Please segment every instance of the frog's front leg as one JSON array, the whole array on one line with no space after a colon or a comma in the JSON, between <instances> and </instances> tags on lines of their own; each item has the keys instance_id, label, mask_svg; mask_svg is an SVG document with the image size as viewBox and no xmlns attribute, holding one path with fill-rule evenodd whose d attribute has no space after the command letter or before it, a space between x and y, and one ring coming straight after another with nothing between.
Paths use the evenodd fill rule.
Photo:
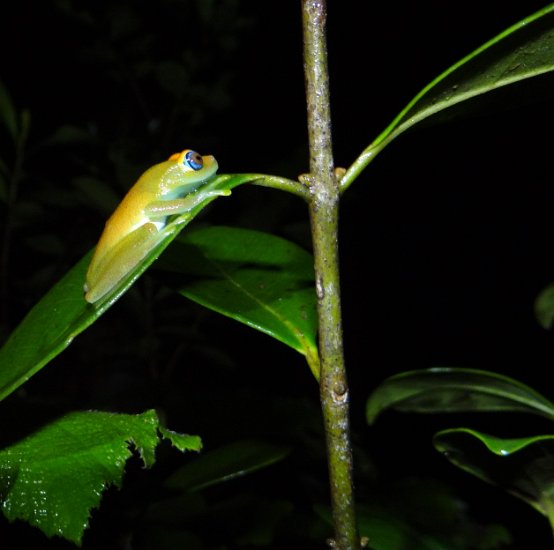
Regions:
<instances>
[{"instance_id":1,"label":"frog's front leg","mask_svg":"<svg viewBox=\"0 0 554 550\"><path fill-rule=\"evenodd\" d=\"M87 274L85 299L90 303L96 302L113 289L160 241L162 237L155 222L169 216L188 212L208 198L219 196L228 196L231 192L227 190L208 190L204 189L181 198L152 201L144 207L144 216L152 221L144 224L128 234L105 252L98 261L92 263Z\"/></svg>"},{"instance_id":2,"label":"frog's front leg","mask_svg":"<svg viewBox=\"0 0 554 550\"><path fill-rule=\"evenodd\" d=\"M220 196L230 196L231 190L201 190L180 198L159 200L150 202L144 209L145 215L151 219L186 213L200 204L208 198Z\"/></svg>"},{"instance_id":3,"label":"frog's front leg","mask_svg":"<svg viewBox=\"0 0 554 550\"><path fill-rule=\"evenodd\" d=\"M97 301L109 292L147 255L149 251L157 245L160 240L160 233L154 223L146 223L127 235L107 251L101 259L87 274L85 289L85 298L87 302L92 303Z\"/></svg>"}]
</instances>

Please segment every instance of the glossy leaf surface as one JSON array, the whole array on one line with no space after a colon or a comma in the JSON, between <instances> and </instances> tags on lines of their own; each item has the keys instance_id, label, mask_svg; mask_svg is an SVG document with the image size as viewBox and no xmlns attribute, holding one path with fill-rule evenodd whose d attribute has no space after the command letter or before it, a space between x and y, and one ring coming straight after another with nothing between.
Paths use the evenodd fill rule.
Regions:
<instances>
[{"instance_id":1,"label":"glossy leaf surface","mask_svg":"<svg viewBox=\"0 0 554 550\"><path fill-rule=\"evenodd\" d=\"M200 450L201 444L199 437L178 434L162 428L154 410L138 415L129 415L100 412L82 412L70 414L48 425L15 444L0 451L0 490L2 511L9 520L22 519L39 528L48 536L58 535L79 544L84 531L87 527L91 510L99 505L104 489L109 485L120 487L126 461L132 454L133 447L138 453L147 467L155 462L155 449L161 437L168 438L179 450Z\"/></svg>"},{"instance_id":2,"label":"glossy leaf surface","mask_svg":"<svg viewBox=\"0 0 554 550\"><path fill-rule=\"evenodd\" d=\"M379 152L387 146L394 138L428 118L468 100L506 86L552 71L554 67L554 3L550 5L510 27L450 67L431 82L416 95L385 130L367 147L347 172L340 185L344 188L348 187Z\"/></svg>"},{"instance_id":3,"label":"glossy leaf surface","mask_svg":"<svg viewBox=\"0 0 554 550\"><path fill-rule=\"evenodd\" d=\"M76 336L88 327L118 299L158 257L184 227L214 198L212 196L188 213L179 216L163 229L164 240L155 248L107 295L93 305L87 303L84 299L83 288L86 272L92 252L77 263L33 308L14 331L0 350L0 401L31 377L68 346ZM253 179L251 175L222 175L217 177L213 185L220 189L230 189Z\"/></svg>"},{"instance_id":4,"label":"glossy leaf surface","mask_svg":"<svg viewBox=\"0 0 554 550\"><path fill-rule=\"evenodd\" d=\"M366 413L368 422L372 423L382 411L389 409L407 412L429 413L460 412L496 412L500 411L523 412L541 415L554 420L554 404L537 392L525 385L511 378L492 372L472 369L450 368L433 368L402 373L388 378L372 393L367 402Z\"/></svg>"},{"instance_id":5,"label":"glossy leaf surface","mask_svg":"<svg viewBox=\"0 0 554 550\"><path fill-rule=\"evenodd\" d=\"M190 276L190 280L178 288L184 296L206 307L246 324L279 340L306 356L314 376L318 377L316 337L317 328L313 260L310 254L295 244L278 237L257 231L228 227L212 227L193 231L181 237L159 264L165 268Z\"/></svg>"},{"instance_id":6,"label":"glossy leaf surface","mask_svg":"<svg viewBox=\"0 0 554 550\"><path fill-rule=\"evenodd\" d=\"M440 431L434 436L434 444L436 449L444 454L453 463L464 470L488 482L498 485L527 502L542 513L550 518L552 524L554 516L554 435L546 435L514 439L503 439L465 428Z\"/></svg>"}]
</instances>

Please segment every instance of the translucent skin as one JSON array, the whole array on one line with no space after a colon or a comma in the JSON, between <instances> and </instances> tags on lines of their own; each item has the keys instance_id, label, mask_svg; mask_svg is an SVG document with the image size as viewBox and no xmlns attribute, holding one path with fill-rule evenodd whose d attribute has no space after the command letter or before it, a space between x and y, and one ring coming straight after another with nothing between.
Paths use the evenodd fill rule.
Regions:
<instances>
[{"instance_id":1,"label":"translucent skin","mask_svg":"<svg viewBox=\"0 0 554 550\"><path fill-rule=\"evenodd\" d=\"M132 187L108 220L98 243L86 276L85 291L85 300L90 303L96 302L111 290L132 268L136 266L159 241L158 233L167 223L168 216L189 211L207 197L228 194L228 192L203 190L203 186L215 176L218 166L214 156L201 156L188 149L173 155L166 161L149 168Z\"/></svg>"}]
</instances>

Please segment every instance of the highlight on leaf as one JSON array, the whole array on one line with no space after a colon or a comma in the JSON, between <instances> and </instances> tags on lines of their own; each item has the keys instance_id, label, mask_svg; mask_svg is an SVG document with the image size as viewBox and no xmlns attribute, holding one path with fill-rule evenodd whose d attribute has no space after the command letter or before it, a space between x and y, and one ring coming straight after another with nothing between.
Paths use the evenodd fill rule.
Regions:
<instances>
[{"instance_id":1,"label":"highlight on leaf","mask_svg":"<svg viewBox=\"0 0 554 550\"><path fill-rule=\"evenodd\" d=\"M420 91L393 120L387 128L366 148L349 168L341 181L341 190L346 190L368 164L396 137L430 117L476 97L509 85L550 72L554 69L554 3L518 22L496 36L466 56L443 72Z\"/></svg>"},{"instance_id":2,"label":"highlight on leaf","mask_svg":"<svg viewBox=\"0 0 554 550\"><path fill-rule=\"evenodd\" d=\"M79 545L88 523L92 509L99 506L104 489L110 485L121 487L126 462L136 451L147 468L155 463L155 450L162 438L167 439L181 452L201 449L200 437L176 433L162 427L155 411L151 410L139 415L118 414L102 412L81 412L69 414L33 433L22 440L0 451L0 481L1 509L10 522L20 518L39 528L48 536L58 535Z\"/></svg>"}]
</instances>

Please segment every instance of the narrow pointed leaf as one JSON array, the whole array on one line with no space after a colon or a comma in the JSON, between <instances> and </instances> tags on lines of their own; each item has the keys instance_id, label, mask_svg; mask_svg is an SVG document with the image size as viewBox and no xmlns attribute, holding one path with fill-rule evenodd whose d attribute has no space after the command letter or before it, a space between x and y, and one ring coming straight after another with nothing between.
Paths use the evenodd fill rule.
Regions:
<instances>
[{"instance_id":1,"label":"narrow pointed leaf","mask_svg":"<svg viewBox=\"0 0 554 550\"><path fill-rule=\"evenodd\" d=\"M99 505L104 489L109 485L121 486L126 461L132 454L132 449L136 450L146 466L151 466L155 459L155 449L162 437L158 418L154 410L138 415L129 415L100 412L82 412L70 414L48 425L17 443L0 451L0 484L1 508L8 520L22 519L39 528L48 536L58 535L79 544L89 521L91 510ZM162 436L178 442L182 450L200 450L200 438L166 431Z\"/></svg>"},{"instance_id":2,"label":"narrow pointed leaf","mask_svg":"<svg viewBox=\"0 0 554 550\"><path fill-rule=\"evenodd\" d=\"M168 488L189 491L195 491L240 477L269 466L282 460L290 453L290 448L281 445L277 445L261 441L238 441L203 454L194 461L182 466L167 479L165 484Z\"/></svg>"},{"instance_id":3,"label":"narrow pointed leaf","mask_svg":"<svg viewBox=\"0 0 554 550\"><path fill-rule=\"evenodd\" d=\"M343 189L347 188L376 155L397 136L433 115L451 108L463 102L505 86L552 71L554 67L554 3L515 24L481 46L442 73L418 93L379 136L365 150L348 170L340 184Z\"/></svg>"},{"instance_id":4,"label":"narrow pointed leaf","mask_svg":"<svg viewBox=\"0 0 554 550\"><path fill-rule=\"evenodd\" d=\"M37 303L10 336L0 351L0 400L4 398L27 380L67 347L75 337L89 326L118 300L148 267L152 264L185 226L214 198L208 199L189 212L177 217L162 230L164 238L112 291L93 305L87 303L84 299L83 287L85 279L85 275L92 253L85 256ZM252 180L256 176L246 175L220 175L210 185L221 189L230 189Z\"/></svg>"},{"instance_id":5,"label":"narrow pointed leaf","mask_svg":"<svg viewBox=\"0 0 554 550\"><path fill-rule=\"evenodd\" d=\"M188 298L206 307L246 324L279 340L306 356L314 376L318 377L316 335L317 328L313 262L311 255L293 243L274 236L256 231L229 227L211 227L194 231L180 237L160 262L160 266L189 276L189 280L180 285L179 291Z\"/></svg>"},{"instance_id":6,"label":"narrow pointed leaf","mask_svg":"<svg viewBox=\"0 0 554 550\"><path fill-rule=\"evenodd\" d=\"M433 368L402 373L391 377L384 381L369 397L366 406L366 415L369 423L373 423L380 413L388 409L406 412L430 413L461 412L493 412L504 411L532 413L554 419L554 404L537 392L525 385L511 378L492 372L472 369L450 368Z\"/></svg>"},{"instance_id":7,"label":"narrow pointed leaf","mask_svg":"<svg viewBox=\"0 0 554 550\"><path fill-rule=\"evenodd\" d=\"M543 514L549 517L551 522L554 518L554 435L546 435L514 439L503 439L465 428L440 431L434 438L434 447L458 467L490 483L500 486L528 503Z\"/></svg>"}]
</instances>

